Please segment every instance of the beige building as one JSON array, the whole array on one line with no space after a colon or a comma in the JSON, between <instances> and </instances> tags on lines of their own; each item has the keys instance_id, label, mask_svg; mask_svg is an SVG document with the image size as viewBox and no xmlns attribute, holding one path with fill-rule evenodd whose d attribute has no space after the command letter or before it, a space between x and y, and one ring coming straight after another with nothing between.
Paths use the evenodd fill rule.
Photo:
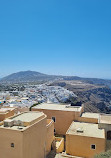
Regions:
<instances>
[{"instance_id":1,"label":"beige building","mask_svg":"<svg viewBox=\"0 0 111 158\"><path fill-rule=\"evenodd\" d=\"M62 135L66 135L66 139L65 143L66 149L66 153L70 155L82 157L89 158L93 157L94 155L111 149L111 115L107 115L96 113L84 112L84 106L73 106L66 104L50 104L44 103L36 106L32 108L32 111L39 111L43 112L47 115L48 119L52 119L54 122L55 133L58 134ZM59 144L58 141L57 144ZM61 150L56 150L59 151Z\"/></svg>"},{"instance_id":2,"label":"beige building","mask_svg":"<svg viewBox=\"0 0 111 158\"><path fill-rule=\"evenodd\" d=\"M85 112L86 113L82 113L81 116L74 120L76 121L90 123L94 123L98 124L99 118L100 118L100 114L99 113L95 113Z\"/></svg>"},{"instance_id":3,"label":"beige building","mask_svg":"<svg viewBox=\"0 0 111 158\"><path fill-rule=\"evenodd\" d=\"M46 142L46 155L51 151L52 143L54 140L55 139L54 134L54 123L51 119L47 119L47 126L46 124L47 130L47 132L46 139L47 137Z\"/></svg>"},{"instance_id":4,"label":"beige building","mask_svg":"<svg viewBox=\"0 0 111 158\"><path fill-rule=\"evenodd\" d=\"M0 157L3 158L45 158L46 154L51 150L51 146L54 136L54 131L53 133L54 127L54 125L52 120L47 120L47 116L44 113L40 112L25 112L5 120L5 121L1 123L0 128Z\"/></svg>"},{"instance_id":5,"label":"beige building","mask_svg":"<svg viewBox=\"0 0 111 158\"><path fill-rule=\"evenodd\" d=\"M29 110L29 108L27 107L16 107L15 113L18 114L19 113L28 112Z\"/></svg>"},{"instance_id":6,"label":"beige building","mask_svg":"<svg viewBox=\"0 0 111 158\"><path fill-rule=\"evenodd\" d=\"M73 122L69 128L66 134L66 153L71 155L74 156L82 157L87 158L93 158L94 155L105 151L106 143L105 135L105 131L104 129L100 129L98 128L98 124L89 123L77 122Z\"/></svg>"},{"instance_id":7,"label":"beige building","mask_svg":"<svg viewBox=\"0 0 111 158\"><path fill-rule=\"evenodd\" d=\"M75 122L72 123L68 130L66 134L66 153L75 156L79 156L87 158L91 158L96 154L109 150L111 150L111 115L94 113L82 113L81 116L76 119Z\"/></svg>"},{"instance_id":8,"label":"beige building","mask_svg":"<svg viewBox=\"0 0 111 158\"><path fill-rule=\"evenodd\" d=\"M72 122L73 121L79 119L77 118L81 116L81 115L84 110L84 106L83 105L81 106L72 106L69 104L53 104L48 103L44 103L40 104L32 108L32 111L40 111L47 115L48 120L49 119L52 119L54 122L55 133L57 134L64 135L66 134L66 132L71 124Z\"/></svg>"},{"instance_id":9,"label":"beige building","mask_svg":"<svg viewBox=\"0 0 111 158\"><path fill-rule=\"evenodd\" d=\"M0 111L0 121L2 121L9 117L13 116L15 112L15 108L1 108Z\"/></svg>"},{"instance_id":10,"label":"beige building","mask_svg":"<svg viewBox=\"0 0 111 158\"><path fill-rule=\"evenodd\" d=\"M111 150L111 115L100 114L100 116L99 120L98 125L100 129L105 129L106 141L106 151L109 150Z\"/></svg>"}]
</instances>

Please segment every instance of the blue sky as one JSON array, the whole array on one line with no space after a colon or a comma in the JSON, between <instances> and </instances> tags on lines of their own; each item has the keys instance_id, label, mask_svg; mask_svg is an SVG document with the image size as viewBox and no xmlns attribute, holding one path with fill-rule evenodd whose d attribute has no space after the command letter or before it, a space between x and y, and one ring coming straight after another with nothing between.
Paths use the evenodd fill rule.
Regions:
<instances>
[{"instance_id":1,"label":"blue sky","mask_svg":"<svg viewBox=\"0 0 111 158\"><path fill-rule=\"evenodd\" d=\"M0 3L0 63L0 77L7 75L11 73L16 72L23 70L32 70L50 74L74 75L86 77L111 78L111 0L9 0L1 0Z\"/></svg>"}]
</instances>

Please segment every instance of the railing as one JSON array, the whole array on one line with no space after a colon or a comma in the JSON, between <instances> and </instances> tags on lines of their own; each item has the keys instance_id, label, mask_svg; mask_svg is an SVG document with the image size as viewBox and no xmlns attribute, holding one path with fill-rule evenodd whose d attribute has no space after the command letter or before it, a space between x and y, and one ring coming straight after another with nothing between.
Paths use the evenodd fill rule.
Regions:
<instances>
[{"instance_id":1,"label":"railing","mask_svg":"<svg viewBox=\"0 0 111 158\"><path fill-rule=\"evenodd\" d=\"M49 127L54 123L52 119L47 119L47 126L46 124L47 128Z\"/></svg>"}]
</instances>

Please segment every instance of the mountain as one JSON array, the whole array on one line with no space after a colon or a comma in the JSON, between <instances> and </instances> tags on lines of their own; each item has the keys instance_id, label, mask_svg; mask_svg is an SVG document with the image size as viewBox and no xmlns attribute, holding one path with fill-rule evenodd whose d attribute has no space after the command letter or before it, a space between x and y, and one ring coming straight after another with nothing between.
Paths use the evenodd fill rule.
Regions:
<instances>
[{"instance_id":1,"label":"mountain","mask_svg":"<svg viewBox=\"0 0 111 158\"><path fill-rule=\"evenodd\" d=\"M34 83L40 83L47 82L47 85L52 86L61 86L75 93L78 97L78 102L80 102L84 103L85 107L85 111L100 112L111 113L111 80L107 80L94 78L85 78L74 76L63 76L49 75L38 72L32 71L23 71L15 73L14 73L5 77L0 80L0 88L1 90L6 89L10 89L3 83L9 83L9 85L15 83L29 83L27 82ZM51 81L49 82L46 81ZM5 86L7 87L4 87ZM73 103L73 100L72 101Z\"/></svg>"},{"instance_id":2,"label":"mountain","mask_svg":"<svg viewBox=\"0 0 111 158\"><path fill-rule=\"evenodd\" d=\"M58 76L48 75L41 73L33 71L22 71L20 72L14 73L5 77L0 80L0 82L9 82L13 83L20 82L33 82L43 80L47 81L45 80L51 80L56 78Z\"/></svg>"},{"instance_id":3,"label":"mountain","mask_svg":"<svg viewBox=\"0 0 111 158\"><path fill-rule=\"evenodd\" d=\"M56 79L66 80L70 81L71 80L77 80L87 83L101 85L111 86L111 80L107 80L94 78L86 78L75 76L65 76L49 75L34 71L23 71L15 73L14 73L5 77L0 80L1 83L8 83L6 82L11 83L26 82L31 82L44 81L48 81Z\"/></svg>"}]
</instances>

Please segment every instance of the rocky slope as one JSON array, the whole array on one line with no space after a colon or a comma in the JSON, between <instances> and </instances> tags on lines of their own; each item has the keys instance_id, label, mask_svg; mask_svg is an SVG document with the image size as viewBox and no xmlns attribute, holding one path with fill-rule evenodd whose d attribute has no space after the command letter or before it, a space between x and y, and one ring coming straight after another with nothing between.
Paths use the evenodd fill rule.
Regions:
<instances>
[{"instance_id":1,"label":"rocky slope","mask_svg":"<svg viewBox=\"0 0 111 158\"><path fill-rule=\"evenodd\" d=\"M75 81L69 81L63 80L65 81L57 81L52 83L51 85L58 86L58 85L63 87L69 90L74 92L78 97L78 101L80 101L84 103L85 107L85 111L94 112L98 112L111 113L111 89L109 89L109 88L105 86L92 84L90 83L86 83L82 81L77 80Z\"/></svg>"},{"instance_id":2,"label":"rocky slope","mask_svg":"<svg viewBox=\"0 0 111 158\"><path fill-rule=\"evenodd\" d=\"M100 112L111 113L111 89L107 87L111 86L111 80L107 80L92 78L83 78L75 76L64 76L48 75L41 73L33 71L23 71L21 72L15 73L1 79L1 83L24 83L31 82L36 83L39 81L41 81L49 83L49 85L51 85L55 86L55 85L63 87L73 92L78 96L77 100L76 101L80 102L80 101L84 103L85 105L85 111L98 112ZM0 84L2 90L3 87L4 86ZM69 101L74 102L73 98L70 98L73 99ZM3 84L5 85L7 84Z\"/></svg>"}]
</instances>

